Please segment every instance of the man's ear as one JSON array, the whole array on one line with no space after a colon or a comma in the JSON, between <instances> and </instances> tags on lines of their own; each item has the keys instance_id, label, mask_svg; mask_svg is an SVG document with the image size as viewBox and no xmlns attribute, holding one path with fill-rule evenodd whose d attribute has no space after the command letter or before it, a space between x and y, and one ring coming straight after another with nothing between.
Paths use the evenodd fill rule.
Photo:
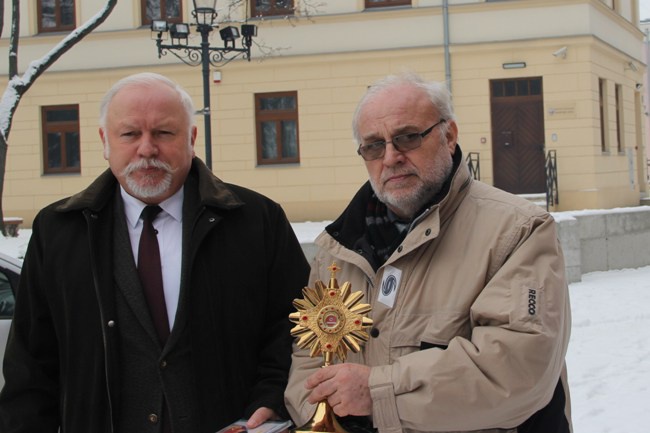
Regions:
<instances>
[{"instance_id":1,"label":"man's ear","mask_svg":"<svg viewBox=\"0 0 650 433\"><path fill-rule=\"evenodd\" d=\"M102 142L103 148L103 155L105 160L109 160L109 153L110 155L109 147L105 131L103 128L99 128L99 132L100 138Z\"/></svg>"},{"instance_id":2,"label":"man's ear","mask_svg":"<svg viewBox=\"0 0 650 433\"><path fill-rule=\"evenodd\" d=\"M448 125L446 131L445 136L447 140L447 145L448 149L452 155L454 154L457 146L458 132L458 126L454 120L447 121Z\"/></svg>"},{"instance_id":3,"label":"man's ear","mask_svg":"<svg viewBox=\"0 0 650 433\"><path fill-rule=\"evenodd\" d=\"M191 134L190 138L192 151L192 157L196 156L195 155L195 149L194 147L197 135L197 128L194 124L191 128Z\"/></svg>"}]
</instances>

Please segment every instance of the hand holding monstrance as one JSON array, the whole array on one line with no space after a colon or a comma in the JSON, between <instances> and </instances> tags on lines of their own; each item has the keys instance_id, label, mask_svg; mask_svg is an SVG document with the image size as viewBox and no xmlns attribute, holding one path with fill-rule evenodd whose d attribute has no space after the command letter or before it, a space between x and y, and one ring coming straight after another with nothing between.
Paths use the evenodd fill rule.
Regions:
<instances>
[{"instance_id":1,"label":"hand holding monstrance","mask_svg":"<svg viewBox=\"0 0 650 433\"><path fill-rule=\"evenodd\" d=\"M323 367L331 365L335 354L341 361L345 361L348 349L354 352L360 351L360 343L368 340L367 328L373 324L372 320L363 316L371 310L370 304L359 304L364 294L359 291L352 293L350 283L346 282L339 288L335 275L340 270L334 262L329 268L331 275L327 288L322 281L316 281L314 288L304 287L303 292L303 299L294 299L293 304L298 311L290 314L289 319L297 325L291 330L291 335L298 338L297 345L301 348L310 348L310 356L314 357L322 354L324 361ZM316 413L309 423L293 431L298 432L340 432L344 430L335 419L332 409L325 400L318 404Z\"/></svg>"}]
</instances>

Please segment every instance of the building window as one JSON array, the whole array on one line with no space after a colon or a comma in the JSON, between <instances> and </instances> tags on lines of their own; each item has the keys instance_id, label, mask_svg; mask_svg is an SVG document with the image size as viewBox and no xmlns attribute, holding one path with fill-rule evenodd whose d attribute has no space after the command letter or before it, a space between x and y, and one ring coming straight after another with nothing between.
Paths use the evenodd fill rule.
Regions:
<instances>
[{"instance_id":1,"label":"building window","mask_svg":"<svg viewBox=\"0 0 650 433\"><path fill-rule=\"evenodd\" d=\"M599 101L600 119L601 141L601 151L606 154L609 150L609 137L607 131L608 120L607 117L607 84L606 80L601 78L599 81Z\"/></svg>"},{"instance_id":2,"label":"building window","mask_svg":"<svg viewBox=\"0 0 650 433\"><path fill-rule=\"evenodd\" d=\"M80 173L80 145L79 122L79 109L78 105L62 105L60 106L47 106L42 108L43 154L44 174L67 173Z\"/></svg>"},{"instance_id":3,"label":"building window","mask_svg":"<svg viewBox=\"0 0 650 433\"><path fill-rule=\"evenodd\" d=\"M37 0L38 18L38 29L39 33L50 32L56 32L73 30L76 24L75 13L75 0Z\"/></svg>"},{"instance_id":4,"label":"building window","mask_svg":"<svg viewBox=\"0 0 650 433\"><path fill-rule=\"evenodd\" d=\"M294 0L250 0L251 8L251 17L268 16L281 16L294 15Z\"/></svg>"},{"instance_id":5,"label":"building window","mask_svg":"<svg viewBox=\"0 0 650 433\"><path fill-rule=\"evenodd\" d=\"M257 146L257 165L293 163L299 163L298 116L297 92L282 92L255 94L255 106Z\"/></svg>"},{"instance_id":6,"label":"building window","mask_svg":"<svg viewBox=\"0 0 650 433\"><path fill-rule=\"evenodd\" d=\"M388 7L396 6L411 5L411 0L365 0L365 8L367 9L371 8Z\"/></svg>"},{"instance_id":7,"label":"building window","mask_svg":"<svg viewBox=\"0 0 650 433\"><path fill-rule=\"evenodd\" d=\"M153 20L164 20L168 22L182 22L182 0L141 0L142 16L142 25L150 25Z\"/></svg>"},{"instance_id":8,"label":"building window","mask_svg":"<svg viewBox=\"0 0 650 433\"><path fill-rule=\"evenodd\" d=\"M492 81L492 98L532 96L538 96L542 94L542 78L521 78L519 79L497 80Z\"/></svg>"},{"instance_id":9,"label":"building window","mask_svg":"<svg viewBox=\"0 0 650 433\"><path fill-rule=\"evenodd\" d=\"M623 135L624 131L623 106L622 89L622 85L616 83L615 88L615 93L616 115L616 129L617 149L618 153L623 153L623 145L624 139Z\"/></svg>"}]
</instances>

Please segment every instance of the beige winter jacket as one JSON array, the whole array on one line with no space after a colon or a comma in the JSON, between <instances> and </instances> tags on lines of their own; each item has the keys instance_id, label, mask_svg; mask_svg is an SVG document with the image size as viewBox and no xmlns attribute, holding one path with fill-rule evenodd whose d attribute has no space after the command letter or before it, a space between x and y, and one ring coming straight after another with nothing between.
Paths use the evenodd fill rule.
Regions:
<instances>
[{"instance_id":1,"label":"beige winter jacket","mask_svg":"<svg viewBox=\"0 0 650 433\"><path fill-rule=\"evenodd\" d=\"M364 258L335 239L338 233L325 231L316 240L319 250L312 266L310 288L316 279L328 283L330 275L329 267L334 261L342 269L337 276L339 284L350 281L353 291L363 291L372 308L369 315L374 321L372 336L359 354L349 353L347 361L372 366L369 382L373 404L372 421L380 433L437 431L518 432L517 427L550 402L555 393L561 407L549 416L565 416L570 429L569 395L564 362L570 331L570 310L564 263L553 218L542 207L472 179L464 163L460 163L446 197L422 216L387 262L375 272ZM312 417L314 407L306 402L305 378L321 366L322 358L309 358L308 352L294 348L293 362L285 398L292 417L299 427ZM381 293L390 289L389 280L396 281L396 294L391 305L391 296Z\"/></svg>"}]
</instances>

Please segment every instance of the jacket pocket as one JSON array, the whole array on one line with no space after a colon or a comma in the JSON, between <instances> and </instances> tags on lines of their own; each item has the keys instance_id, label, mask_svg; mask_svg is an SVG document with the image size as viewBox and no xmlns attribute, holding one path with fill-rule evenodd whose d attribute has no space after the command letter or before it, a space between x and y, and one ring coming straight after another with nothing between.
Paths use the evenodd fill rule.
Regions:
<instances>
[{"instance_id":1,"label":"jacket pocket","mask_svg":"<svg viewBox=\"0 0 650 433\"><path fill-rule=\"evenodd\" d=\"M395 330L390 342L391 358L402 356L415 351L433 348L446 349L452 339L459 336L470 339L471 331L468 312L452 311L444 311L426 315L400 315L395 322Z\"/></svg>"}]
</instances>

